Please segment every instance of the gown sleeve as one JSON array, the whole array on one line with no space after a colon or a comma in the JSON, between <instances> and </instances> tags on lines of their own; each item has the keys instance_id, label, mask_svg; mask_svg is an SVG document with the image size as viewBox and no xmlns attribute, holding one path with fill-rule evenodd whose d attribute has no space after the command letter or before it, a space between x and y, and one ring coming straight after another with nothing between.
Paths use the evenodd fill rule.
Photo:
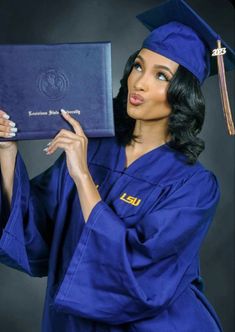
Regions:
<instances>
[{"instance_id":1,"label":"gown sleeve","mask_svg":"<svg viewBox=\"0 0 235 332\"><path fill-rule=\"evenodd\" d=\"M151 213L147 213L134 227L126 227L124 220L118 217L110 207L103 201L98 202L91 212L64 278L55 298L55 306L57 310L114 325L126 323L158 315L187 287L195 276L190 271L190 267L198 254L201 244L215 213L220 194L217 181L213 173L203 170L193 175L164 200L160 199Z\"/></svg>"},{"instance_id":2,"label":"gown sleeve","mask_svg":"<svg viewBox=\"0 0 235 332\"><path fill-rule=\"evenodd\" d=\"M56 213L59 201L60 187L64 177L64 158L63 153L50 168L30 181L28 177L27 170L19 152L17 152L13 188L13 195L10 209L5 208L7 205L3 193L1 183L0 184L0 262L25 272L33 276L42 276L47 275L50 244L53 231L53 225L56 218Z\"/></svg>"}]
</instances>

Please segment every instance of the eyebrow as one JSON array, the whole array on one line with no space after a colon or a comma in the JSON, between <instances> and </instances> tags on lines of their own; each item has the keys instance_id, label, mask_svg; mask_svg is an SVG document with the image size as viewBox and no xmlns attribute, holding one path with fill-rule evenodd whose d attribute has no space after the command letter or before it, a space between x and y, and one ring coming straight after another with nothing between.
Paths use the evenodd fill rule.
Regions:
<instances>
[{"instance_id":1,"label":"eyebrow","mask_svg":"<svg viewBox=\"0 0 235 332\"><path fill-rule=\"evenodd\" d=\"M159 69L163 69L169 72L170 72L170 73L173 77L174 75L170 69L171 68L166 67L168 66L160 65L154 65L155 68ZM136 58L140 58L145 64L145 62L144 58L140 55L138 54Z\"/></svg>"}]
</instances>

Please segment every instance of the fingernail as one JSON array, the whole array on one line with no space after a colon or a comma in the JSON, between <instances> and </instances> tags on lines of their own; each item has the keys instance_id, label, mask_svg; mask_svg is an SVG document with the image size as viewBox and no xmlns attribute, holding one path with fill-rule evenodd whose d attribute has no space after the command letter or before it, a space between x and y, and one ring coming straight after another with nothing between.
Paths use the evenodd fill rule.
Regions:
<instances>
[{"instance_id":1,"label":"fingernail","mask_svg":"<svg viewBox=\"0 0 235 332\"><path fill-rule=\"evenodd\" d=\"M19 130L16 128L10 128L10 131L13 132L17 132Z\"/></svg>"},{"instance_id":2,"label":"fingernail","mask_svg":"<svg viewBox=\"0 0 235 332\"><path fill-rule=\"evenodd\" d=\"M61 109L61 113L67 114L67 112L63 109Z\"/></svg>"},{"instance_id":3,"label":"fingernail","mask_svg":"<svg viewBox=\"0 0 235 332\"><path fill-rule=\"evenodd\" d=\"M17 135L14 133L9 133L8 136L11 137L13 137Z\"/></svg>"},{"instance_id":4,"label":"fingernail","mask_svg":"<svg viewBox=\"0 0 235 332\"><path fill-rule=\"evenodd\" d=\"M48 148L44 148L43 151L48 152Z\"/></svg>"},{"instance_id":5,"label":"fingernail","mask_svg":"<svg viewBox=\"0 0 235 332\"><path fill-rule=\"evenodd\" d=\"M50 142L46 145L49 146L50 146L52 142Z\"/></svg>"},{"instance_id":6,"label":"fingernail","mask_svg":"<svg viewBox=\"0 0 235 332\"><path fill-rule=\"evenodd\" d=\"M6 114L5 115L4 113L3 118L8 119L10 118L10 116Z\"/></svg>"},{"instance_id":7,"label":"fingernail","mask_svg":"<svg viewBox=\"0 0 235 332\"><path fill-rule=\"evenodd\" d=\"M10 121L9 124L11 127L15 127L16 125L14 122Z\"/></svg>"}]
</instances>

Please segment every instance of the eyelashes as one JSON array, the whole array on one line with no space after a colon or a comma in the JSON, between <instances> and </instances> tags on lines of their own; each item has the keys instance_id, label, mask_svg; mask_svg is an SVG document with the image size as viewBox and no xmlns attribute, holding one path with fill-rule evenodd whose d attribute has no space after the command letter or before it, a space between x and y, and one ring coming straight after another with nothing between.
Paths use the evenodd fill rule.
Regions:
<instances>
[{"instance_id":1,"label":"eyelashes","mask_svg":"<svg viewBox=\"0 0 235 332\"><path fill-rule=\"evenodd\" d=\"M139 69L142 69L141 65L137 62L136 61L133 65L133 69L134 68L138 71L142 71Z\"/></svg>"},{"instance_id":2,"label":"eyelashes","mask_svg":"<svg viewBox=\"0 0 235 332\"><path fill-rule=\"evenodd\" d=\"M159 70L158 72L158 69L155 75L156 79L163 81L168 81L166 82L170 81L170 77L163 71ZM142 67L140 63L139 62L135 62L133 65L133 67L136 71L141 72L142 72Z\"/></svg>"},{"instance_id":3,"label":"eyelashes","mask_svg":"<svg viewBox=\"0 0 235 332\"><path fill-rule=\"evenodd\" d=\"M159 80L167 81L171 81L170 80L166 74L162 72L158 72L156 75ZM161 78L159 77L163 77L163 79Z\"/></svg>"}]
</instances>

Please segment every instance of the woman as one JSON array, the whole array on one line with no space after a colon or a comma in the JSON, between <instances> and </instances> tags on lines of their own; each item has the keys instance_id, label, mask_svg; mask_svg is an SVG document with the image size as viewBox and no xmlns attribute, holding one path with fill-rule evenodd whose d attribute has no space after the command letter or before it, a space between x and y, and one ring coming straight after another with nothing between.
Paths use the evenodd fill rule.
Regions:
<instances>
[{"instance_id":1,"label":"woman","mask_svg":"<svg viewBox=\"0 0 235 332\"><path fill-rule=\"evenodd\" d=\"M198 162L197 158L204 147L202 140L196 137L202 127L204 116L204 103L200 88L200 79L179 63L149 48L146 38L141 50L130 57L126 66L119 93L114 103L117 138L87 139L79 123L68 114L62 111L63 118L72 125L74 132L62 129L45 150L48 155L61 148L65 151L51 168L29 182L24 164L14 142L1 142L0 159L2 176L1 183L1 216L4 223L0 245L2 262L35 276L49 275L45 304L42 330L47 332L56 331L102 331L169 332L222 331L215 312L202 293L199 265L199 249L214 215L219 198L219 191L216 177ZM7 117L7 112L0 111L0 137L10 137L14 125ZM169 33L168 26L164 33Z\"/></svg>"}]
</instances>

